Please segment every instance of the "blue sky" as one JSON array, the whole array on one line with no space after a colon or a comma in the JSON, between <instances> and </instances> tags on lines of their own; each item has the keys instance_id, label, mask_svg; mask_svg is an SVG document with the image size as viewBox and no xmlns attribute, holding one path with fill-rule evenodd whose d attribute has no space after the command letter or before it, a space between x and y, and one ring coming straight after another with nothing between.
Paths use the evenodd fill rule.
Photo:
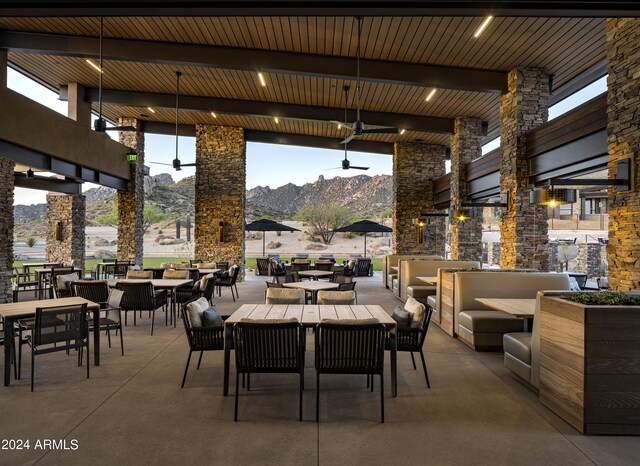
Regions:
<instances>
[{"instance_id":1,"label":"blue sky","mask_svg":"<svg viewBox=\"0 0 640 466\"><path fill-rule=\"evenodd\" d=\"M332 169L339 167L344 156L344 151L307 148L303 147L260 143L247 143L247 187L251 188L260 185L275 188L290 182L299 185L315 181L321 175L328 179L338 176L345 176L392 174L392 157L387 155L353 152L349 152L348 157L353 165L370 167L369 171ZM175 155L174 136L147 134L145 142L145 163L150 169L150 174L169 173L176 180L195 174L195 168L187 167L178 173L168 166L156 165L150 162L161 162L170 164ZM17 72L8 68L8 87L64 115L67 115L67 103L58 100L58 95ZM549 119L553 119L601 93L606 91L606 76L549 109ZM15 188L14 204L31 204L45 202L46 192L20 188ZM179 156L184 163L191 162L195 159L195 137L179 137ZM499 137L483 147L483 154L499 146ZM83 190L96 186L85 182ZM115 137L112 131L108 136Z\"/></svg>"}]
</instances>

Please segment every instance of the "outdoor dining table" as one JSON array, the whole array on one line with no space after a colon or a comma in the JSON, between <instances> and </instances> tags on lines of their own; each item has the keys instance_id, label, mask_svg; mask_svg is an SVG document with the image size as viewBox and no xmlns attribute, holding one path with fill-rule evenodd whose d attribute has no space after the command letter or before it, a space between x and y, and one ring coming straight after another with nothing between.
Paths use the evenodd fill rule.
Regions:
<instances>
[{"instance_id":1,"label":"outdoor dining table","mask_svg":"<svg viewBox=\"0 0 640 466\"><path fill-rule=\"evenodd\" d=\"M300 277L310 278L314 280L316 280L319 278L323 278L332 277L333 275L333 271L311 270L307 270L309 271L301 271L297 272Z\"/></svg>"},{"instance_id":2,"label":"outdoor dining table","mask_svg":"<svg viewBox=\"0 0 640 466\"><path fill-rule=\"evenodd\" d=\"M171 317L175 327L175 322L176 310L175 301L173 298L175 290L180 287L191 284L194 281L190 279L110 279L106 281L109 287L114 288L116 287L117 283L144 283L151 282L154 288L167 290L172 298L171 301Z\"/></svg>"},{"instance_id":3,"label":"outdoor dining table","mask_svg":"<svg viewBox=\"0 0 640 466\"><path fill-rule=\"evenodd\" d=\"M43 284L46 279L47 275L51 275L53 267L47 267L45 268L39 268L34 270L35 276L38 283L38 290L37 288L38 299L42 299L44 289ZM79 272L79 277L82 278L83 269L78 267L72 267L73 272Z\"/></svg>"},{"instance_id":4,"label":"outdoor dining table","mask_svg":"<svg viewBox=\"0 0 640 466\"><path fill-rule=\"evenodd\" d=\"M44 308L71 305L87 304L87 310L93 312L94 336L94 365L100 366L100 307L98 304L80 297L51 299L43 301L30 301L0 304L0 316L4 322L4 386L10 386L11 360L11 352L13 349L14 333L14 324L17 320L27 318L33 318L36 312L36 308Z\"/></svg>"},{"instance_id":5,"label":"outdoor dining table","mask_svg":"<svg viewBox=\"0 0 640 466\"><path fill-rule=\"evenodd\" d=\"M429 285L436 285L437 283L437 277L435 276L417 276L416 278L421 281Z\"/></svg>"},{"instance_id":6,"label":"outdoor dining table","mask_svg":"<svg viewBox=\"0 0 640 466\"><path fill-rule=\"evenodd\" d=\"M282 286L287 288L302 289L311 293L312 297L312 304L316 304L317 300L317 292L321 290L337 290L340 284L331 282L309 281L303 282L284 283Z\"/></svg>"},{"instance_id":7,"label":"outdoor dining table","mask_svg":"<svg viewBox=\"0 0 640 466\"><path fill-rule=\"evenodd\" d=\"M390 343L391 365L391 376L392 396L397 397L397 342L396 338L397 324L381 306L377 305L324 305L246 304L241 306L225 321L224 370L223 395L228 396L230 357L230 351L233 345L233 325L245 318L257 320L297 318L305 327L314 327L324 319L333 319L362 320L376 318L387 327L391 334Z\"/></svg>"},{"instance_id":8,"label":"outdoor dining table","mask_svg":"<svg viewBox=\"0 0 640 466\"><path fill-rule=\"evenodd\" d=\"M524 331L528 333L530 326L530 322L534 317L535 311L536 299L518 298L476 298L474 299L488 307L513 316L525 319L525 327Z\"/></svg>"}]
</instances>

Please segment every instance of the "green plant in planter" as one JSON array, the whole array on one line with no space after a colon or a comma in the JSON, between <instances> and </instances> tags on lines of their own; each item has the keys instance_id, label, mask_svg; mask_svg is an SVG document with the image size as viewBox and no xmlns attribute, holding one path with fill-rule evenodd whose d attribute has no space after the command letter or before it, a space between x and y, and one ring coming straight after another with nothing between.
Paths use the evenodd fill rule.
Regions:
<instances>
[{"instance_id":1,"label":"green plant in planter","mask_svg":"<svg viewBox=\"0 0 640 466\"><path fill-rule=\"evenodd\" d=\"M33 237L28 237L26 241L26 245L31 248L35 246L37 244L37 240Z\"/></svg>"},{"instance_id":2,"label":"green plant in planter","mask_svg":"<svg viewBox=\"0 0 640 466\"><path fill-rule=\"evenodd\" d=\"M564 294L559 297L574 302L586 305L640 305L640 296L631 296L619 291L605 291L601 292L580 292L568 294Z\"/></svg>"}]
</instances>

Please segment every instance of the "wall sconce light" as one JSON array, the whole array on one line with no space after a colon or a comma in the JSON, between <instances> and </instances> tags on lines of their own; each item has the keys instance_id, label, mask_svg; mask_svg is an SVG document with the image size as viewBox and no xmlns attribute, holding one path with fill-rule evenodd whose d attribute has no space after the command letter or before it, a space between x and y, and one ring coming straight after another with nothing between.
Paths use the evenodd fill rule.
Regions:
<instances>
[{"instance_id":1,"label":"wall sconce light","mask_svg":"<svg viewBox=\"0 0 640 466\"><path fill-rule=\"evenodd\" d=\"M58 221L55 226L55 240L58 241L62 241L62 222Z\"/></svg>"},{"instance_id":2,"label":"wall sconce light","mask_svg":"<svg viewBox=\"0 0 640 466\"><path fill-rule=\"evenodd\" d=\"M421 213L419 217L412 219L412 224L416 225L417 231L417 240L418 244L422 244L424 241L424 227L431 224L430 217L447 217L450 215L447 213L434 213Z\"/></svg>"},{"instance_id":3,"label":"wall sconce light","mask_svg":"<svg viewBox=\"0 0 640 466\"><path fill-rule=\"evenodd\" d=\"M127 151L126 158L127 162L131 164L135 164L137 161L137 153L134 151L129 151L128 153Z\"/></svg>"},{"instance_id":4,"label":"wall sconce light","mask_svg":"<svg viewBox=\"0 0 640 466\"><path fill-rule=\"evenodd\" d=\"M222 221L218 221L217 224L217 236L218 242L224 242L224 224Z\"/></svg>"},{"instance_id":5,"label":"wall sconce light","mask_svg":"<svg viewBox=\"0 0 640 466\"><path fill-rule=\"evenodd\" d=\"M470 219L471 215L469 211L461 209L457 208L459 209L452 209L451 213L451 217L459 221L466 221L469 217Z\"/></svg>"},{"instance_id":6,"label":"wall sconce light","mask_svg":"<svg viewBox=\"0 0 640 466\"><path fill-rule=\"evenodd\" d=\"M612 179L550 179L547 183L549 187L535 189L530 192L530 203L538 205L546 205L553 208L558 205L564 204L575 203L577 199L576 189L570 188L555 188L558 186L617 186L617 192L623 192L633 190L633 179L632 175L633 163L633 158L629 157L618 161L616 165L616 178Z\"/></svg>"}]
</instances>

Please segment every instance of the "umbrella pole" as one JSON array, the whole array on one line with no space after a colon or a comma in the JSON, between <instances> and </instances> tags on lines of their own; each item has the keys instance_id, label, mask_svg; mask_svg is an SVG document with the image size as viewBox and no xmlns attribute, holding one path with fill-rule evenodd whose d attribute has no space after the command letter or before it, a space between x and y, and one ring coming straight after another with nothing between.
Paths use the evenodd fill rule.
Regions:
<instances>
[{"instance_id":1,"label":"umbrella pole","mask_svg":"<svg viewBox=\"0 0 640 466\"><path fill-rule=\"evenodd\" d=\"M367 243L367 232L364 232L364 257L366 257L367 249L366 247Z\"/></svg>"},{"instance_id":2,"label":"umbrella pole","mask_svg":"<svg viewBox=\"0 0 640 466\"><path fill-rule=\"evenodd\" d=\"M267 257L265 255L265 239L266 231L263 231L263 257Z\"/></svg>"}]
</instances>

